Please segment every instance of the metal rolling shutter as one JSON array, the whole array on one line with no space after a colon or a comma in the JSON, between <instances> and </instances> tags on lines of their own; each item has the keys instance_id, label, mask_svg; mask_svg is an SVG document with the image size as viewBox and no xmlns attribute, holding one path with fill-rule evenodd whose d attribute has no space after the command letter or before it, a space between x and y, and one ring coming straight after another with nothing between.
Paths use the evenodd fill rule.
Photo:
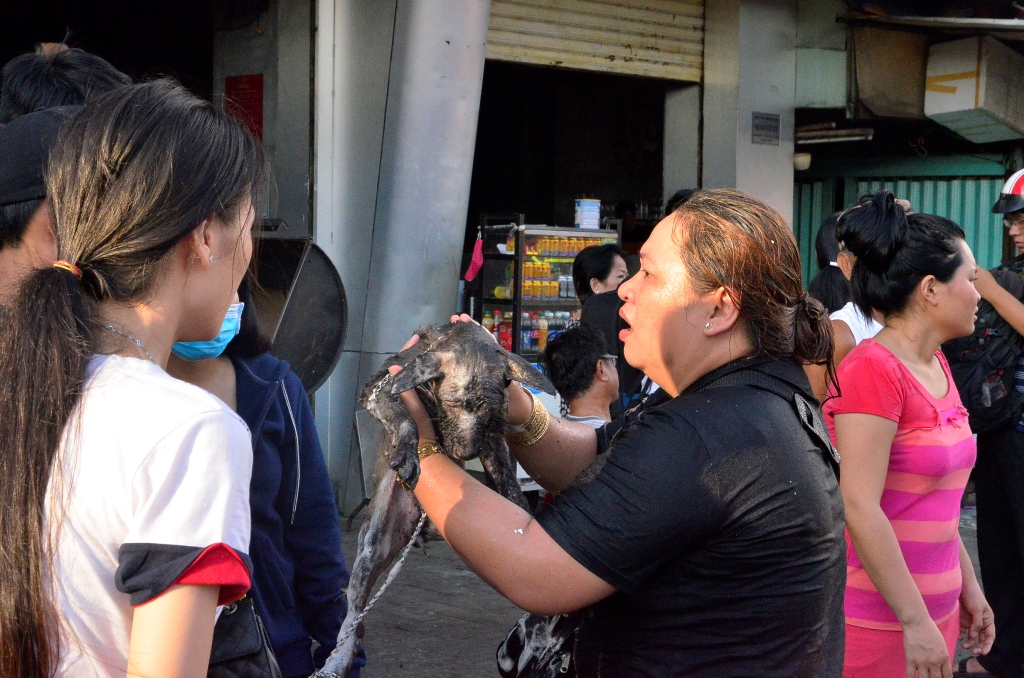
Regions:
<instances>
[{"instance_id":1,"label":"metal rolling shutter","mask_svg":"<svg viewBox=\"0 0 1024 678\"><path fill-rule=\"evenodd\" d=\"M704 11L703 0L492 0L486 57L497 60L698 82L702 77Z\"/></svg>"}]
</instances>

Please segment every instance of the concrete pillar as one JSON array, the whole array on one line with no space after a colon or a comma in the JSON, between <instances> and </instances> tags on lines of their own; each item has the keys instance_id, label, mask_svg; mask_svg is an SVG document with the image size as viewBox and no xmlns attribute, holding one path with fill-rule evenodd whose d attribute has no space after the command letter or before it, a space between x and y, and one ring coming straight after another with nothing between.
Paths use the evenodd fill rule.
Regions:
<instances>
[{"instance_id":1,"label":"concrete pillar","mask_svg":"<svg viewBox=\"0 0 1024 678\"><path fill-rule=\"evenodd\" d=\"M705 47L703 165L703 187L734 187L764 200L791 222L793 210L793 136L796 78L796 0L707 0L705 14ZM772 140L774 116L778 116L778 140ZM755 112L759 120L761 133L754 138Z\"/></svg>"},{"instance_id":2,"label":"concrete pillar","mask_svg":"<svg viewBox=\"0 0 1024 678\"><path fill-rule=\"evenodd\" d=\"M700 139L701 106L700 85L688 85L669 89L666 93L664 123L663 166L663 202L680 189L691 189L700 187L700 160L701 154Z\"/></svg>"},{"instance_id":3,"label":"concrete pillar","mask_svg":"<svg viewBox=\"0 0 1024 678\"><path fill-rule=\"evenodd\" d=\"M343 512L359 504L358 446L354 442L353 414L362 384L387 356L397 351L419 324L445 322L455 307L473 157L490 5L489 0L328 0L318 4L316 46L315 237L339 269L348 295L350 318L345 350L336 372L317 395L317 423Z\"/></svg>"}]
</instances>

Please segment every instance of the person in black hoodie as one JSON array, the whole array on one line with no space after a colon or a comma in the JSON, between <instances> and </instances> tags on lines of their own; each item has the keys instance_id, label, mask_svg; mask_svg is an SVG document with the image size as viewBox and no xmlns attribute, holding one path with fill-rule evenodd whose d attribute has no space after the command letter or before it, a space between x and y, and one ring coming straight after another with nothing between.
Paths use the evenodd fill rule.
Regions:
<instances>
[{"instance_id":1,"label":"person in black hoodie","mask_svg":"<svg viewBox=\"0 0 1024 678\"><path fill-rule=\"evenodd\" d=\"M307 677L322 665L333 649L345 612L343 592L350 577L342 554L340 522L332 488L306 391L287 363L269 354L270 342L260 333L248 284L244 282L239 291L242 307L237 337L226 322L219 341L177 344L167 369L171 375L201 387L220 397L242 417L252 433L253 465L250 485L252 584L251 595L264 624L284 678ZM362 652L345 678L358 678L366 660Z\"/></svg>"}]
</instances>

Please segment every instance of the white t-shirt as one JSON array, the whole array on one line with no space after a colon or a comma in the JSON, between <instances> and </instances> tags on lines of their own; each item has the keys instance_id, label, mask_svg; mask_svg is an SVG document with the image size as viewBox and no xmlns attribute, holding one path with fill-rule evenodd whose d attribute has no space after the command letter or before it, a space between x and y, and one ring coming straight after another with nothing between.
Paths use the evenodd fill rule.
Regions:
<instances>
[{"instance_id":1,"label":"white t-shirt","mask_svg":"<svg viewBox=\"0 0 1024 678\"><path fill-rule=\"evenodd\" d=\"M596 416L585 416L565 415L564 420L573 422L585 424L597 430L609 422L608 421Z\"/></svg>"},{"instance_id":2,"label":"white t-shirt","mask_svg":"<svg viewBox=\"0 0 1024 678\"><path fill-rule=\"evenodd\" d=\"M89 362L83 396L66 429L58 458L62 473L51 476L47 520L52 525L55 498L67 498L49 584L61 613L61 658L58 677L91 677L125 676L134 606L152 600L174 583L221 583L221 604L237 598L248 587L250 522L248 491L252 464L251 437L245 422L218 399L200 388L172 378L149 361L117 356L94 356Z\"/></svg>"},{"instance_id":3,"label":"white t-shirt","mask_svg":"<svg viewBox=\"0 0 1024 678\"><path fill-rule=\"evenodd\" d=\"M872 318L865 317L852 301L847 303L844 307L834 312L830 316L830 320L841 320L849 327L855 339L857 346L865 339L874 337L884 327Z\"/></svg>"}]
</instances>

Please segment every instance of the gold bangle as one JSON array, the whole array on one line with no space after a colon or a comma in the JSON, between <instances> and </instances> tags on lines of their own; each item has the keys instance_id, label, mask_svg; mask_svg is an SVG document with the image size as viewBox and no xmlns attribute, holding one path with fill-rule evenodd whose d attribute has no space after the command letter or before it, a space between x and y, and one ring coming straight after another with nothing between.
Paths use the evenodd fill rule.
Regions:
<instances>
[{"instance_id":1,"label":"gold bangle","mask_svg":"<svg viewBox=\"0 0 1024 678\"><path fill-rule=\"evenodd\" d=\"M522 426L511 427L508 437L509 442L517 446L523 447L533 445L545 435L549 427L550 421L549 413L536 395L531 393L533 404L530 416Z\"/></svg>"},{"instance_id":2,"label":"gold bangle","mask_svg":"<svg viewBox=\"0 0 1024 678\"><path fill-rule=\"evenodd\" d=\"M422 441L417 448L418 459L421 461L430 456L442 452L441 448L433 441Z\"/></svg>"},{"instance_id":3,"label":"gold bangle","mask_svg":"<svg viewBox=\"0 0 1024 678\"><path fill-rule=\"evenodd\" d=\"M421 462L426 458L443 451L434 441L424 441L418 444L417 451L418 458ZM408 491L413 490L412 486L407 483L396 473L396 482L404 489Z\"/></svg>"}]
</instances>

